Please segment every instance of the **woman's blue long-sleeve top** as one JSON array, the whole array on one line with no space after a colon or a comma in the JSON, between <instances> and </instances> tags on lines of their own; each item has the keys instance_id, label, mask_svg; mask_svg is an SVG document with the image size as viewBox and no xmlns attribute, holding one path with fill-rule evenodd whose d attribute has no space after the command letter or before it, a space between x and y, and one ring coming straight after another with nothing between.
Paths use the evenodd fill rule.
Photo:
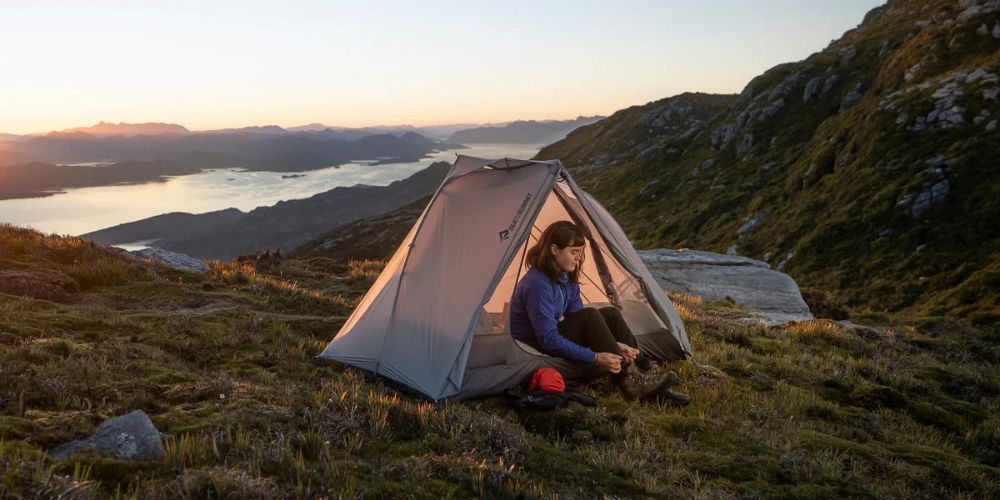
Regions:
<instances>
[{"instance_id":1,"label":"woman's blue long-sleeve top","mask_svg":"<svg viewBox=\"0 0 1000 500\"><path fill-rule=\"evenodd\" d=\"M559 333L557 325L562 316L575 312L583 308L579 285L570 281L568 274L564 273L558 280L552 280L542 271L536 268L530 268L518 283L512 302L510 312L510 331L513 338L531 343L532 339L548 354L582 362L593 363L597 354L594 351L565 338Z\"/></svg>"}]
</instances>

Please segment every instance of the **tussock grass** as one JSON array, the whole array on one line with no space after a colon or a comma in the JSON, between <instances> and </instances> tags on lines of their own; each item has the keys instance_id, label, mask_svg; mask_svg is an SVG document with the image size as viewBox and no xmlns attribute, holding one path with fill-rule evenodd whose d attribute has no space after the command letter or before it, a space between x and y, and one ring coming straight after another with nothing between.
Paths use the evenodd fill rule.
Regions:
<instances>
[{"instance_id":1,"label":"tussock grass","mask_svg":"<svg viewBox=\"0 0 1000 500\"><path fill-rule=\"evenodd\" d=\"M585 387L600 399L599 408L573 406L550 413L515 412L499 398L437 405L400 393L345 366L314 360L376 277L381 262L365 261L334 265L314 259L288 262L280 274L261 274L235 263L215 262L206 276L164 270L139 261L127 276L86 280L61 303L29 296L0 294L0 496L132 497L141 498L401 497L814 497L851 496L984 498L998 495L1000 435L997 331L966 328L938 318L879 317L893 333L877 338L861 337L837 323L820 319L771 329L738 320L746 312L728 303L707 303L694 296L671 295L687 325L699 364L673 363L693 401L687 408L624 401L605 379ZM141 408L167 436L163 460L136 464L90 453L55 462L44 453L54 445L91 434L100 421ZM74 264L49 251L54 248L87 248L78 264L114 258L114 251L6 228L0 271L40 272Z\"/></svg>"}]
</instances>

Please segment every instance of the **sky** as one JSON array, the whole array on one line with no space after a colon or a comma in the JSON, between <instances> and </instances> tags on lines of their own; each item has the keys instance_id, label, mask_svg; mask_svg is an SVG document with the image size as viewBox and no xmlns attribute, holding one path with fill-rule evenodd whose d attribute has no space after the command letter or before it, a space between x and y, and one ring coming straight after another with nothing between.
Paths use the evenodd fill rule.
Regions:
<instances>
[{"instance_id":1,"label":"sky","mask_svg":"<svg viewBox=\"0 0 1000 500\"><path fill-rule=\"evenodd\" d=\"M690 91L738 93L752 77L779 63L801 60L859 24L865 13L883 2L870 0L763 0L473 1L172 0L168 1L34 0L3 3L0 25L0 133L34 133L109 122L171 122L196 130L271 124L294 126L316 122L337 126L468 123L488 123L524 119L564 119L584 115L608 115L623 108Z\"/></svg>"}]
</instances>

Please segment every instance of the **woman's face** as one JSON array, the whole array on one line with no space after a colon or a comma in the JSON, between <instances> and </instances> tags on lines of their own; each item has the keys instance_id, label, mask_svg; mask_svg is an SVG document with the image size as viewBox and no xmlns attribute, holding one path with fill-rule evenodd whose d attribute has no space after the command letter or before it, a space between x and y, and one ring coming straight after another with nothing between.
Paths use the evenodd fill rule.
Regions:
<instances>
[{"instance_id":1,"label":"woman's face","mask_svg":"<svg viewBox=\"0 0 1000 500\"><path fill-rule=\"evenodd\" d=\"M559 268L566 272L573 272L582 261L584 254L585 246L568 246L559 250L558 245L552 244L550 249Z\"/></svg>"}]
</instances>

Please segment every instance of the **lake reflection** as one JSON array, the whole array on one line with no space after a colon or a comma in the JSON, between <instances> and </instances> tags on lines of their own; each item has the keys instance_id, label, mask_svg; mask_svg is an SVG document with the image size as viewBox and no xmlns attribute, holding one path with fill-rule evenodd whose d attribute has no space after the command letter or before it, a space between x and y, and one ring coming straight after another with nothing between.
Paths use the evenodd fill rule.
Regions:
<instances>
[{"instance_id":1,"label":"lake reflection","mask_svg":"<svg viewBox=\"0 0 1000 500\"><path fill-rule=\"evenodd\" d=\"M530 158L536 154L541 145L507 144L471 144L469 149L438 152L425 159L416 162L375 165L362 162L298 173L304 177L288 178L291 172L248 172L237 169L222 169L172 178L167 181L137 185L93 187L73 189L49 197L0 201L0 221L33 228L45 232L76 235L165 213L178 212L200 213L230 208L248 211L260 206L269 206L283 200L305 198L337 187L359 184L384 185L409 176L436 161L453 162L457 153L487 158Z\"/></svg>"}]
</instances>

